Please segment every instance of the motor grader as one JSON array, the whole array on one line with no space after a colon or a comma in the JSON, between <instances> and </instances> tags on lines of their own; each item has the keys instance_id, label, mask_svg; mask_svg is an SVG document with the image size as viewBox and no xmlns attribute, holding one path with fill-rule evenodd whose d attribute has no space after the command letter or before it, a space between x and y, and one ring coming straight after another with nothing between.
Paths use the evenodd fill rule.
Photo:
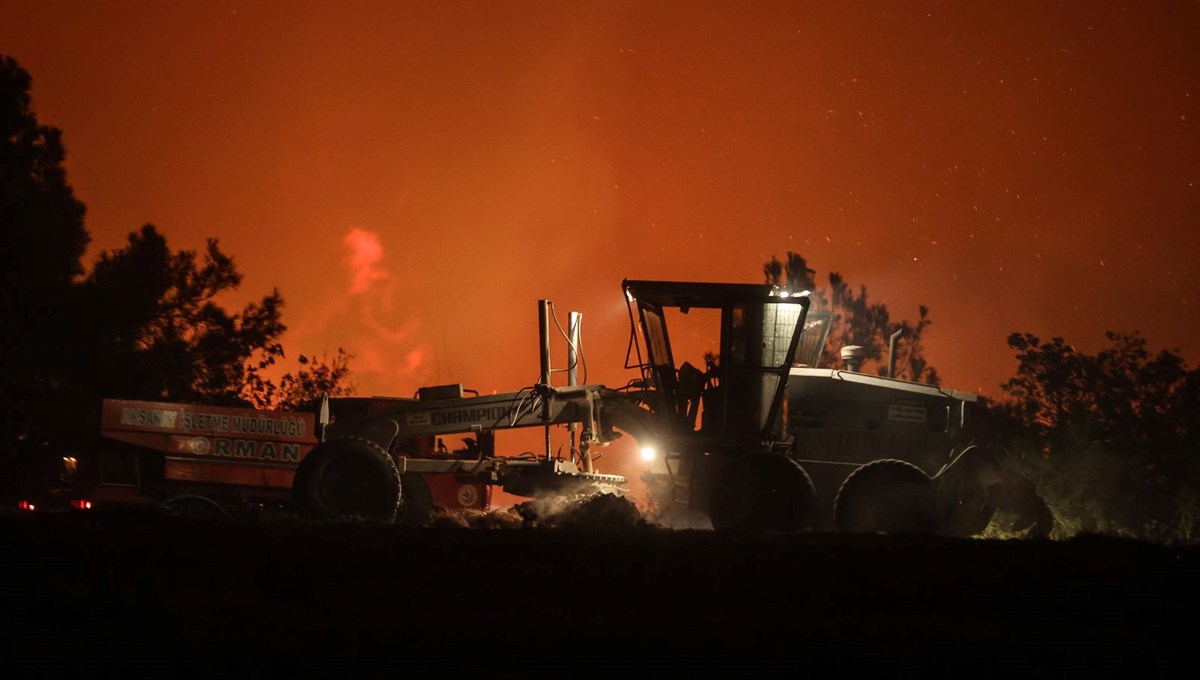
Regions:
<instances>
[{"instance_id":1,"label":"motor grader","mask_svg":"<svg viewBox=\"0 0 1200 680\"><path fill-rule=\"evenodd\" d=\"M364 516L385 522L405 513L405 497L421 503L423 474L448 472L475 476L517 495L576 494L624 484L625 478L596 471L593 453L625 433L636 439L646 458L656 458L654 473L668 490L660 502L707 515L715 529L836 530L852 532L974 534L986 528L998 506L1008 505L1022 523L1048 534L1049 513L1028 484L1008 474L995 453L972 442L977 395L858 372L853 347L842 353L852 362L845 370L817 366L831 324L828 313L810 312L810 296L769 285L626 280L622 285L632 326L626 367L639 375L620 388L575 383L573 371L564 387L551 385L549 301L539 301L541 372L536 384L510 393L468 397L460 385L424 387L414 399L370 400L376 407L367 412L340 415L322 431L322 442L299 464L293 487L296 499L319 516ZM717 350L705 356L703 369L675 358L668 326L691 314L703 315L714 323ZM546 445L541 455L505 456L496 454L494 433L502 429L543 427ZM430 458L410 455L416 437L464 434L463 448ZM572 439L566 456L552 448L551 427L567 427ZM568 364L576 364L578 316L571 313Z\"/></svg>"}]
</instances>

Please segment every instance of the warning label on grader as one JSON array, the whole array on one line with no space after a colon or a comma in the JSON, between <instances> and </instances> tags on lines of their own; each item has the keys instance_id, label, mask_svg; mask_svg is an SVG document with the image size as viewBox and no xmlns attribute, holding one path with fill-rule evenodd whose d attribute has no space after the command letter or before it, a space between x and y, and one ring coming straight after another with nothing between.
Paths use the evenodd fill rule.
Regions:
<instances>
[{"instance_id":1,"label":"warning label on grader","mask_svg":"<svg viewBox=\"0 0 1200 680\"><path fill-rule=\"evenodd\" d=\"M889 405L888 414L888 419L892 421L923 423L927 421L927 408L923 403L918 400L896 399Z\"/></svg>"}]
</instances>

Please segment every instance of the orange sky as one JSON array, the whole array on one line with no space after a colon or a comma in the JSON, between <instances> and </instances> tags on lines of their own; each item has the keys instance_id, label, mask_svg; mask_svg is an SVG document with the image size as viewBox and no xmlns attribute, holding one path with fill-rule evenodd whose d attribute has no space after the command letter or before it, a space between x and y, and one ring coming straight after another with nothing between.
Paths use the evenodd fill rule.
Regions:
<instances>
[{"instance_id":1,"label":"orange sky","mask_svg":"<svg viewBox=\"0 0 1200 680\"><path fill-rule=\"evenodd\" d=\"M281 288L291 354L349 349L361 394L410 395L418 385L458 381L481 391L514 390L537 379L536 305L541 296L583 313L590 381L618 385L633 377L621 368L629 329L619 283L623 277L756 282L764 259L797 249L823 276L837 270L910 320L921 302L933 310L926 352L949 386L995 395L1016 364L1004 341L1012 330L1062 336L1089 352L1102 346L1104 330L1141 330L1153 348L1180 348L1193 366L1199 357L1200 266L1200 4L1023 3L381 2L69 2L0 0L0 52L13 56L34 76L34 105L42 122L64 129L70 181L88 209L92 257L147 221L158 225L175 247L199 248L206 236L218 237L245 274L242 301Z\"/></svg>"}]
</instances>

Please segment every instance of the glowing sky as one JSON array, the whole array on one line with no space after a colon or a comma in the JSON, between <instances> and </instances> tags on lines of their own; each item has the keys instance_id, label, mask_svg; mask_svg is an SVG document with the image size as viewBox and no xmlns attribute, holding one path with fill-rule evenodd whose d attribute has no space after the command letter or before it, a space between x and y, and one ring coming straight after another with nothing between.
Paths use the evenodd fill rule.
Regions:
<instances>
[{"instance_id":1,"label":"glowing sky","mask_svg":"<svg viewBox=\"0 0 1200 680\"><path fill-rule=\"evenodd\" d=\"M1141 330L1154 348L1180 348L1195 366L1200 298L1200 6L1195 3L1052 3L352 2L61 2L0 0L0 52L13 56L34 76L34 104L41 121L64 129L70 182L87 205L92 257L147 221L157 224L175 247L199 248L206 236L218 237L245 274L241 301L281 288L291 353L351 350L360 393L410 395L418 385L458 381L482 391L517 389L537 379L536 305L541 296L583 313L590 379L616 386L633 376L621 369L628 329L619 284L623 277L757 282L762 261L791 249L806 255L821 277L835 269L910 320L921 302L932 308L927 354L950 386L994 395L1015 364L1004 340L1011 330L1062 336L1089 352L1101 347L1104 330Z\"/></svg>"}]
</instances>

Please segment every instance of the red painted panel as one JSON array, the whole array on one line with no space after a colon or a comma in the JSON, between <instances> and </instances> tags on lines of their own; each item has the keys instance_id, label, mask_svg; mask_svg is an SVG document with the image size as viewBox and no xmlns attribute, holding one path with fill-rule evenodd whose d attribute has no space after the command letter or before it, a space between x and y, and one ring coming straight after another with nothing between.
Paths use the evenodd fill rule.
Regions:
<instances>
[{"instance_id":1,"label":"red painted panel","mask_svg":"<svg viewBox=\"0 0 1200 680\"><path fill-rule=\"evenodd\" d=\"M488 511L490 505L490 487L472 476L466 475L444 474L430 474L425 477L433 494L436 505L446 510L475 509Z\"/></svg>"}]
</instances>

